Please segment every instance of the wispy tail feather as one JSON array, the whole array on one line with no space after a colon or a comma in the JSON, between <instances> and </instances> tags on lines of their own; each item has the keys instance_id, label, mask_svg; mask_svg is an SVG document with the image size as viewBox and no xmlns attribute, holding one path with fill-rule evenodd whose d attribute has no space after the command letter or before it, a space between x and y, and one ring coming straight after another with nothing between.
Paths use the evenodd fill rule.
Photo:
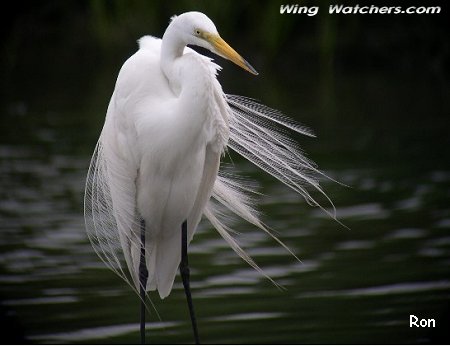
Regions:
<instances>
[{"instance_id":1,"label":"wispy tail feather","mask_svg":"<svg viewBox=\"0 0 450 346\"><path fill-rule=\"evenodd\" d=\"M282 182L304 197L308 204L319 207L334 219L336 219L335 208L331 200L322 189L319 183L319 176L328 177L318 169L316 164L306 157L295 141L288 137L287 130L312 137L315 135L309 129L284 115L280 112L263 105L254 100L244 97L232 95L226 95L231 111L229 122L230 128L230 136L228 146L263 170ZM261 222L259 213L255 207L255 201L252 195L255 191L251 183L225 173L221 172L216 180L212 196L215 201L234 214L267 233L298 260L296 255ZM204 214L236 253L250 265L274 282L239 245L231 235L234 231L229 223L230 217L221 217L223 213L211 200ZM308 190L310 186L325 197L332 207L333 213L326 209L312 197Z\"/></svg>"}]
</instances>

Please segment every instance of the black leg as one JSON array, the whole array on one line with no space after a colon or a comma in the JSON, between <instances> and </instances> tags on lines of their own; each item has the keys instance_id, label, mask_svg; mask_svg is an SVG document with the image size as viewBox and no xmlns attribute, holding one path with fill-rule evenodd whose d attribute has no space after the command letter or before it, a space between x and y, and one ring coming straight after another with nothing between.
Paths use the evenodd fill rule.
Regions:
<instances>
[{"instance_id":1,"label":"black leg","mask_svg":"<svg viewBox=\"0 0 450 346\"><path fill-rule=\"evenodd\" d=\"M187 245L187 221L184 221L182 225L182 238L181 255L180 272L185 292L187 300L191 321L193 330L194 338L196 344L200 344L198 333L196 320L194 310L190 288L190 272L188 264Z\"/></svg>"},{"instance_id":2,"label":"black leg","mask_svg":"<svg viewBox=\"0 0 450 346\"><path fill-rule=\"evenodd\" d=\"M148 271L146 266L145 257L146 257L145 252L145 222L142 218L141 223L141 243L140 260L139 269L140 291L140 297L141 301L140 310L140 334L141 344L145 344L145 312L146 308L145 304L146 294L146 286L148 278Z\"/></svg>"}]
</instances>

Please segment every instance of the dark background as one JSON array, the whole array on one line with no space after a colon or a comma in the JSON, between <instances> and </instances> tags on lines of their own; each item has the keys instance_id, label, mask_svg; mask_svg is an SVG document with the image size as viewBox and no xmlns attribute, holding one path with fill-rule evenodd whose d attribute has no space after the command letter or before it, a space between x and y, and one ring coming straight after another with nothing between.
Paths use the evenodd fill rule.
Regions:
<instances>
[{"instance_id":1,"label":"dark background","mask_svg":"<svg viewBox=\"0 0 450 346\"><path fill-rule=\"evenodd\" d=\"M381 153L382 159L393 158L405 147L396 141L395 131L407 130L411 122L421 129L419 136L427 136L426 128L438 122L444 140L447 127L448 70L450 50L448 41L449 31L447 7L443 7L439 15L328 15L328 2L300 2L306 6L320 6L319 15L279 15L280 1L244 1L224 3L216 1L174 1L169 3L145 1L95 1L64 1L14 2L8 11L2 11L2 76L1 80L3 120L20 104L29 111L56 113L63 106L75 114L87 113L85 107L99 108L108 102L119 67L136 49L136 40L143 35L150 34L161 37L171 15L189 10L200 10L208 14L228 41L255 65L260 74L259 78L251 78L241 73L223 73L220 77L226 91L233 93L244 93L270 104L287 104L287 110L300 106L302 121L314 128L321 126L346 132L347 123L360 124L360 133L348 133L349 142L339 143L353 151L356 143L361 151L368 146L372 149L385 144L389 150ZM379 85L389 78L397 80L424 97L421 103L413 93L387 89ZM264 84L282 82L287 90L301 90L295 97L287 97L277 90L265 88ZM363 100L361 109L347 109L346 98ZM402 2L402 5L433 6L437 3ZM397 117L390 123L382 115L395 112ZM383 109L380 100L389 98L388 109ZM436 153L420 153L421 160ZM17 131L33 132L33 128L18 128ZM408 143L419 152L412 137ZM235 68L226 62L219 61L229 69ZM434 97L431 102L427 97L428 92ZM441 146L444 151L447 146L445 140ZM104 121L101 113L97 121ZM349 93L345 87L354 88ZM86 129L84 124L74 124ZM379 143L385 138L388 143Z\"/></svg>"},{"instance_id":2,"label":"dark background","mask_svg":"<svg viewBox=\"0 0 450 346\"><path fill-rule=\"evenodd\" d=\"M287 296L273 290L266 281L251 298L225 295L210 302L198 287L193 290L205 319L199 321L207 342L222 343L304 343L449 343L448 324L450 244L450 159L449 155L450 105L450 30L448 5L429 1L396 3L402 6L442 6L441 14L403 15L329 15L327 1L303 1L300 5L321 7L317 16L279 14L281 1L144 1L94 0L90 1L13 1L1 11L0 52L0 283L2 341L11 342L81 342L70 338L71 330L133 322L132 312L125 312L135 298L127 287L122 287L122 322L113 308L119 298L102 299L101 289L120 286L120 282L105 270L77 263L97 263L83 233L82 204L84 176L104 119L106 109L121 64L137 50L136 40L146 34L161 37L172 15L191 10L201 10L214 21L222 37L255 67L260 76L253 77L220 58L215 59L224 68L218 77L225 92L256 98L313 128L319 139L299 139L311 158L336 179L348 184L348 188L324 181L325 188L337 206L338 216L351 230L345 231L304 204L285 204L288 193L262 206L269 224L280 225L281 231L308 229L309 235L285 239L305 263L318 254L334 254L317 271L280 278L287 281ZM280 306L291 315L272 320L226 323L210 322L217 316L264 309L276 311ZM412 330L405 327L410 312L439 319L435 330ZM185 342L191 338L188 324L179 329L156 333L159 342ZM201 265L211 261L194 252L194 284L213 276L216 272ZM186 318L181 291L176 289L168 300L157 304L158 309L179 312ZM287 254L282 257L261 255L262 267L286 261ZM277 193L279 186L250 171L268 190ZM130 337L106 337L102 342L135 342L137 333ZM368 5L393 6L392 2L373 1ZM218 267L217 273L227 272L228 266ZM167 311L165 320L172 321L172 315ZM198 240L210 238L200 233ZM61 233L60 243L52 244ZM71 297L81 304L70 303Z\"/></svg>"}]
</instances>

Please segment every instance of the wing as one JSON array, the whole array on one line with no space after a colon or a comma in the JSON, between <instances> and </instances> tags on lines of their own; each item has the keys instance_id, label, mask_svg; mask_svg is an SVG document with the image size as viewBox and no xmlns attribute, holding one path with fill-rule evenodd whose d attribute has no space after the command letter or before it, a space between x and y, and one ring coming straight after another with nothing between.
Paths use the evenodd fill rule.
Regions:
<instances>
[{"instance_id":1,"label":"wing","mask_svg":"<svg viewBox=\"0 0 450 346\"><path fill-rule=\"evenodd\" d=\"M189 241L191 240L204 212L204 210L213 192L216 182L219 170L220 162L220 158L226 148L229 137L229 115L231 111L226 101L226 96L223 92L220 84L215 78L214 84L214 101L211 106L216 119L215 124L217 131L212 142L206 147L204 168L201 183L193 209L188 218L188 229ZM210 65L215 74L219 67L207 58L202 57Z\"/></svg>"},{"instance_id":2,"label":"wing","mask_svg":"<svg viewBox=\"0 0 450 346\"><path fill-rule=\"evenodd\" d=\"M211 149L211 147L207 147L205 157L205 163L200 187L194 205L193 209L190 214L188 218L188 227L189 241L191 240L203 214L204 209L212 193L219 169L220 161L220 155L222 154Z\"/></svg>"},{"instance_id":3,"label":"wing","mask_svg":"<svg viewBox=\"0 0 450 346\"><path fill-rule=\"evenodd\" d=\"M152 69L159 72L159 53L161 40L146 35L140 41L141 49L125 62L119 74L114 92L109 105L103 129L93 155L87 177L85 195L85 220L88 236L95 250L101 259L117 274L134 288L139 289L138 269L140 246L140 219L136 207L136 182L139 166L139 150L138 146L135 119L143 94L160 95L167 92L159 82L143 76L142 71L146 71L151 76L158 78L158 74L152 74Z\"/></svg>"}]
</instances>

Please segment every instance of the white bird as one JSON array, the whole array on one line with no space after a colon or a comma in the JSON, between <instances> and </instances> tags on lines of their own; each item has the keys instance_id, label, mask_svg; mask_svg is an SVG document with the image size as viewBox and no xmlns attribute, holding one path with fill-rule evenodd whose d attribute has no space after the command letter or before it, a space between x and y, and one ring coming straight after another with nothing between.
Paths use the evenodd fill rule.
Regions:
<instances>
[{"instance_id":1,"label":"white bird","mask_svg":"<svg viewBox=\"0 0 450 346\"><path fill-rule=\"evenodd\" d=\"M145 291L157 290L161 298L167 297L171 291L182 254L181 225L187 219L187 243L192 239L203 214L238 254L253 267L261 271L230 234L231 227L220 208L228 210L270 234L260 219L253 204L251 184L230 174L219 172L220 159L229 147L299 193L312 205L320 206L305 188L310 185L326 196L319 185L318 174L322 174L311 161L304 156L296 143L286 135L286 128L305 135L314 136L309 130L275 110L244 97L225 95L216 75L221 68L210 59L185 46L190 45L200 46L233 62L254 75L257 71L220 37L214 23L205 15L198 12L188 12L172 18L162 39L146 36L139 39L139 50L125 62L119 74L107 112L105 123L94 153L88 173L85 196L85 218L88 235L98 255L109 267L138 291L142 285L140 278L140 264L141 250L145 246L145 261L149 277L143 283ZM145 244L141 244L141 219L145 225Z\"/></svg>"}]
</instances>

